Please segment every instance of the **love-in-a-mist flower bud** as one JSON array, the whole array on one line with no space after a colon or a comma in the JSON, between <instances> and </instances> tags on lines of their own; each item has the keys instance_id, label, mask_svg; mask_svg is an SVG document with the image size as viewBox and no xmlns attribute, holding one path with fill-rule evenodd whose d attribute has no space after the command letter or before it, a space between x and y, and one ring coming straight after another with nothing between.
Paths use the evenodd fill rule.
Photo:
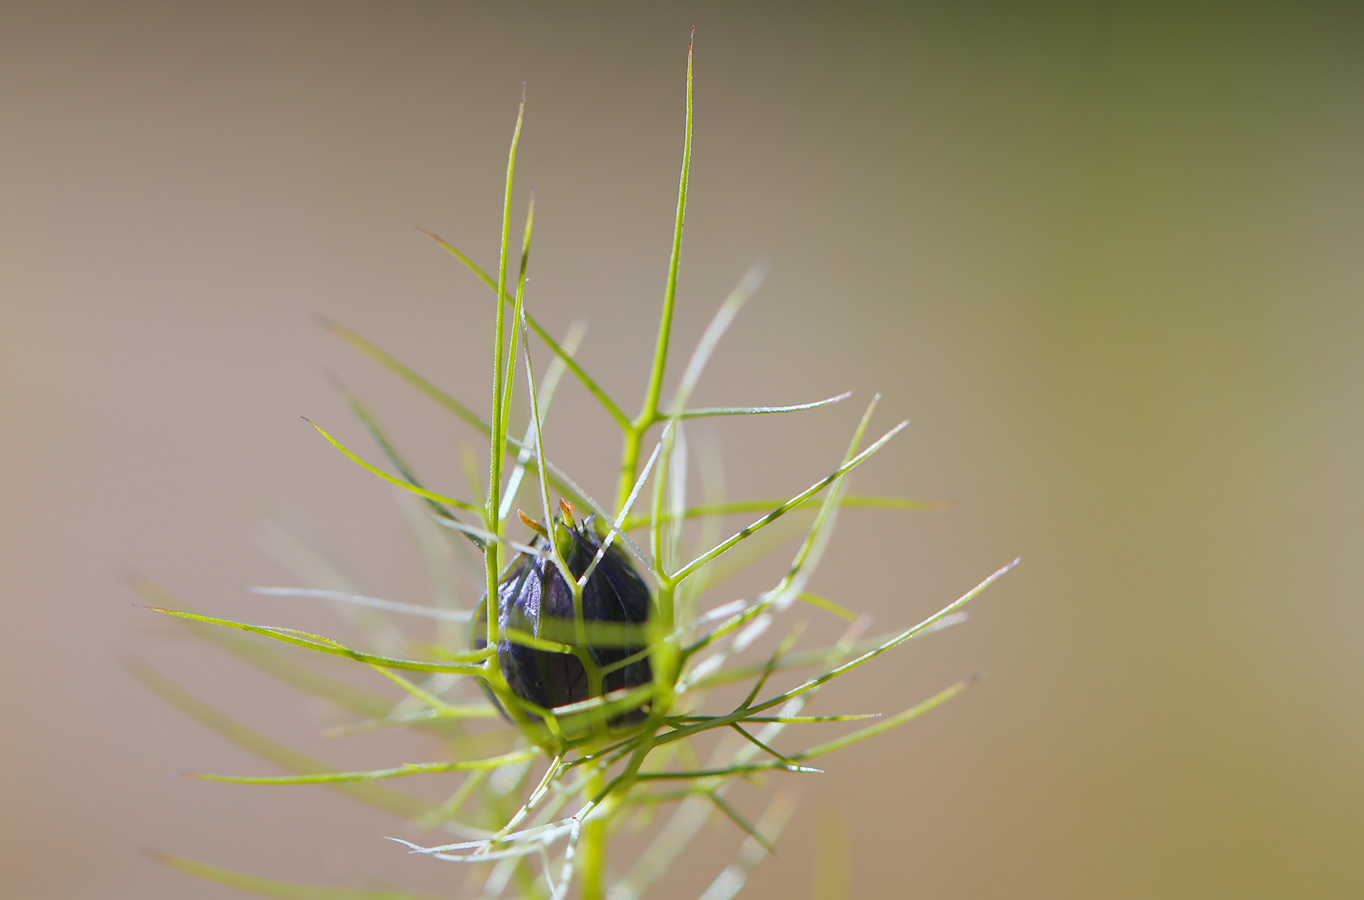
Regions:
<instances>
[{"instance_id":1,"label":"love-in-a-mist flower bud","mask_svg":"<svg viewBox=\"0 0 1364 900\"><path fill-rule=\"evenodd\" d=\"M652 602L649 590L625 553L613 542L583 587L581 604L584 629L580 635L575 626L573 588L550 557L521 553L498 584L498 620L500 626L497 653L500 669L512 691L519 697L542 708L559 707L613 691L636 687L652 680L651 670L640 629L609 627L613 624L641 627L647 622ZM571 507L565 505L565 516L555 518L552 526L555 543L574 578L581 579L603 544L589 515L580 524L571 517ZM600 671L601 687L593 691L590 677L579 657L572 654L537 650L517 643L505 636L507 628L585 650ZM486 595L472 624L471 644L476 650L487 646ZM612 718L616 724L639 721L645 713L640 708ZM544 546L546 540L537 536L531 546ZM624 665L618 664L638 654L638 658Z\"/></svg>"}]
</instances>

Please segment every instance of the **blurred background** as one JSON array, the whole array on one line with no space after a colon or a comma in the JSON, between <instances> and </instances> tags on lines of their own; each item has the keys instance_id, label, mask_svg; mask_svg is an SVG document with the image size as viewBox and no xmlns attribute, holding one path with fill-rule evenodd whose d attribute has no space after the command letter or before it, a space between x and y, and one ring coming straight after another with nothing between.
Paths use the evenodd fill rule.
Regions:
<instances>
[{"instance_id":1,"label":"blurred background","mask_svg":"<svg viewBox=\"0 0 1364 900\"><path fill-rule=\"evenodd\" d=\"M878 631L920 620L1017 555L1024 563L973 605L971 622L883 658L822 695L816 711L898 711L967 674L990 676L932 716L826 760L827 775L799 780L801 810L746 895L810 897L818 835L846 830L851 897L1355 897L1364 895L1364 605L1364 403L1364 29L1355 4L1101 6L640 4L52 3L0 5L0 604L4 610L0 760L0 893L13 898L234 897L145 859L150 848L288 880L351 886L375 879L458 895L464 874L381 841L402 825L320 789L235 787L168 777L178 771L275 772L161 701L118 666L137 655L260 731L349 767L425 758L426 744L321 741L317 706L137 609L125 573L147 572L207 612L349 633L314 608L244 594L244 584L298 583L262 546L262 520L284 521L338 559L361 591L423 603L431 596L390 490L323 444L300 414L370 452L329 376L358 388L437 487L461 489L458 448L478 445L469 431L316 326L316 313L344 322L476 406L484 403L491 308L483 288L414 228L429 227L494 267L506 149L523 81L529 97L515 203L537 190L529 304L557 334L579 315L591 323L579 358L630 410L639 405L664 284L680 156L687 35L696 29L696 142L671 379L720 300L756 257L774 268L721 347L695 399L702 404L793 403L854 389L851 403L778 421L723 421L701 435L723 445L729 492L744 497L792 494L832 467L870 393L884 392L879 425L913 424L857 476L855 490L955 501L941 513L848 510L812 589L875 615ZM557 400L546 441L598 496L610 495L618 447L600 410L573 384ZM731 858L742 834L717 822L656 896L695 897Z\"/></svg>"}]
</instances>

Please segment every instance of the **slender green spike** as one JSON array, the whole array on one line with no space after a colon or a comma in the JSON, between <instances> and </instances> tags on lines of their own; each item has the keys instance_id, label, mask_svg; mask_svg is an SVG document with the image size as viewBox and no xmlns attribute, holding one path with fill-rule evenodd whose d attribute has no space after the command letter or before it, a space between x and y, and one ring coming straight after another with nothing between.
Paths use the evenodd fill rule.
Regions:
<instances>
[{"instance_id":1,"label":"slender green spike","mask_svg":"<svg viewBox=\"0 0 1364 900\"><path fill-rule=\"evenodd\" d=\"M597 648L637 646L648 641L650 630L649 624L606 621L584 622L584 631L590 644ZM539 624L538 633L533 639L543 642L541 648L553 647L555 642L567 644L579 634L575 626L561 619L544 617ZM531 639L527 632L511 632L522 634ZM551 652L565 652L556 648Z\"/></svg>"},{"instance_id":2,"label":"slender green spike","mask_svg":"<svg viewBox=\"0 0 1364 900\"><path fill-rule=\"evenodd\" d=\"M918 717L936 708L954 697L979 680L980 675L956 683L913 707L897 715L825 743L791 755L791 760L802 760L814 758L846 747L882 733Z\"/></svg>"},{"instance_id":3,"label":"slender green spike","mask_svg":"<svg viewBox=\"0 0 1364 900\"><path fill-rule=\"evenodd\" d=\"M496 306L493 363L492 420L490 424L490 438L491 442L488 502L485 516L489 529L496 534L500 531L498 514L500 507L499 491L501 487L500 470L507 437L503 406L504 395L514 380L514 373L504 369L503 349L505 342L505 305L499 302ZM522 94L508 157L503 209L496 296L505 297L509 249L511 208L516 153L524 118L525 106L525 85ZM490 597L496 595L496 554L488 554L489 574L488 591Z\"/></svg>"},{"instance_id":4,"label":"slender green spike","mask_svg":"<svg viewBox=\"0 0 1364 900\"><path fill-rule=\"evenodd\" d=\"M692 148L693 110L693 49L689 45L687 70L685 132L682 167L679 184L678 199L670 259L663 307L653 363L646 396L642 408L641 419L652 416L657 409L668 353L682 243Z\"/></svg>"},{"instance_id":5,"label":"slender green spike","mask_svg":"<svg viewBox=\"0 0 1364 900\"><path fill-rule=\"evenodd\" d=\"M534 454L528 447L534 438L534 421L528 426L517 456L517 461L502 497L501 519L506 519L510 514L527 466ZM566 367L561 357L556 356L551 362L544 376L536 402L542 421L546 418L556 391ZM570 356L576 352L586 330L586 324L580 320L571 325L562 343L565 352Z\"/></svg>"},{"instance_id":6,"label":"slender green spike","mask_svg":"<svg viewBox=\"0 0 1364 900\"><path fill-rule=\"evenodd\" d=\"M707 796L716 806L723 813L763 847L770 854L775 855L775 848L758 832L754 826L745 819L729 804L715 792L710 792Z\"/></svg>"},{"instance_id":7,"label":"slender green spike","mask_svg":"<svg viewBox=\"0 0 1364 900\"><path fill-rule=\"evenodd\" d=\"M548 710L510 694L508 698L528 715L540 718L547 733L558 745L569 749L595 745L600 735L600 724L624 713L637 709L644 703L654 700L657 688L650 682L631 689L615 690L574 703ZM568 766L588 761L581 758ZM545 736L542 732L538 737L542 742ZM634 747L634 740L627 742Z\"/></svg>"},{"instance_id":8,"label":"slender green spike","mask_svg":"<svg viewBox=\"0 0 1364 900\"><path fill-rule=\"evenodd\" d=\"M685 451L685 446L677 444L676 438L681 433L675 422L670 422L661 437L658 470L654 481L650 523L650 546L656 565L660 589L657 596L662 628L666 631L671 631L675 624L675 615L672 604L674 582L667 576L666 567L674 562L667 557L664 541L664 518L665 498L671 493L668 489L675 479L670 469L674 463L685 465L685 459L674 460L675 456Z\"/></svg>"},{"instance_id":9,"label":"slender green spike","mask_svg":"<svg viewBox=\"0 0 1364 900\"><path fill-rule=\"evenodd\" d=\"M626 667L649 656L651 652L650 648L646 646L641 650L614 663L601 667L601 674L604 677L610 673Z\"/></svg>"},{"instance_id":10,"label":"slender green spike","mask_svg":"<svg viewBox=\"0 0 1364 900\"><path fill-rule=\"evenodd\" d=\"M330 320L322 319L321 323L326 330L345 341L371 358L485 436L490 430L489 424L470 408L433 384L355 332Z\"/></svg>"},{"instance_id":11,"label":"slender green spike","mask_svg":"<svg viewBox=\"0 0 1364 900\"><path fill-rule=\"evenodd\" d=\"M667 426L673 433L674 446L670 455L670 470L668 474L668 498L663 510L667 515L660 523L660 531L666 530L666 541L661 546L666 549L666 566L670 567L676 564L681 553L684 520L673 514L675 510L684 510L687 504L689 469L687 432L681 421L670 421Z\"/></svg>"},{"instance_id":12,"label":"slender green spike","mask_svg":"<svg viewBox=\"0 0 1364 900\"><path fill-rule=\"evenodd\" d=\"M509 343L506 367L506 383L503 387L501 420L503 429L508 427L515 375L517 355L521 342L517 337L522 333L518 324L523 316L526 274L534 214L534 194L532 190L526 219L512 320L512 336ZM499 459L506 454L506 436L504 432L502 442L497 452ZM529 386L532 404L539 405L533 381ZM527 336L525 343L529 353L529 341Z\"/></svg>"},{"instance_id":13,"label":"slender green spike","mask_svg":"<svg viewBox=\"0 0 1364 900\"><path fill-rule=\"evenodd\" d=\"M419 613L403 610L403 614L416 615L433 619L438 623L434 638L437 643L452 646L467 642L468 627L472 620L474 610L467 608L463 595L465 591L459 572L474 560L464 543L453 542L430 514L425 500L404 493L396 498L399 511L421 559L431 591L431 603L411 605L424 611ZM482 496L482 491L474 491L470 496Z\"/></svg>"},{"instance_id":14,"label":"slender green spike","mask_svg":"<svg viewBox=\"0 0 1364 900\"><path fill-rule=\"evenodd\" d=\"M643 408L626 435L617 492L619 505L633 478L643 431L659 416L658 403L669 350L684 223L692 145L693 107L692 47L689 43L687 70L685 136L674 232L664 300L653 363ZM657 599L663 628L670 631L674 625L673 580L667 576L664 566L672 563L664 558L660 517L671 463L679 429L671 427L663 437L651 513L651 546L661 585ZM731 305L736 312L742 298L724 305L703 338L675 398L675 409L681 409L713 346L729 322L724 313Z\"/></svg>"},{"instance_id":15,"label":"slender green spike","mask_svg":"<svg viewBox=\"0 0 1364 900\"><path fill-rule=\"evenodd\" d=\"M800 600L825 610L849 622L855 622L858 618L858 614L854 613L846 608L825 598L806 592L802 592L796 596Z\"/></svg>"},{"instance_id":16,"label":"slender green spike","mask_svg":"<svg viewBox=\"0 0 1364 900\"><path fill-rule=\"evenodd\" d=\"M766 624L759 625L761 621L771 622L773 603L771 597L772 592L766 592L760 599L737 613L729 612L730 617L718 627L685 649L684 653L688 657L745 626L759 627L758 635L766 628ZM855 618L841 639L829 652L829 658L840 657L847 653L870 621L866 615ZM710 675L710 670L721 663L736 647L721 653L715 658L716 662L707 662L705 672L700 665L688 675L689 686L693 686ZM719 607L713 614L725 613L726 607ZM820 656L816 661L825 661L825 657Z\"/></svg>"},{"instance_id":17,"label":"slender green spike","mask_svg":"<svg viewBox=\"0 0 1364 900\"><path fill-rule=\"evenodd\" d=\"M534 450L537 463L544 521L551 530L554 526L554 518L551 508L550 494L544 454L543 432L535 389L533 367L529 351L524 356L532 420L535 430ZM574 587L574 621L580 647L586 647L586 638L582 631L582 588L576 585L576 580L563 557L557 540L550 540L546 542L550 557L566 583ZM520 320L514 326L519 334L527 335L524 308L519 302L516 309ZM595 663L588 658L584 662L584 666L590 674L595 668ZM489 584L489 597L496 596L496 581ZM492 618L489 617L489 643L492 644Z\"/></svg>"},{"instance_id":18,"label":"slender green spike","mask_svg":"<svg viewBox=\"0 0 1364 900\"><path fill-rule=\"evenodd\" d=\"M305 774L323 773L335 771L324 763L276 742L249 728L186 691L148 664L139 660L125 660L124 667L145 686L174 707L228 740L288 771ZM426 802L378 785L341 783L329 786L371 806L408 818L422 815L431 808Z\"/></svg>"},{"instance_id":19,"label":"slender green spike","mask_svg":"<svg viewBox=\"0 0 1364 900\"><path fill-rule=\"evenodd\" d=\"M632 752L644 743L644 738L636 734L613 743L565 763L565 769L570 769L589 763L600 763L603 769L614 763L627 753Z\"/></svg>"},{"instance_id":20,"label":"slender green spike","mask_svg":"<svg viewBox=\"0 0 1364 900\"><path fill-rule=\"evenodd\" d=\"M533 317L527 316L528 325L557 356L562 359L567 367L616 422L623 427L630 427L630 419L581 367L572 357L572 353L564 350ZM422 233L433 239L440 246L459 261L497 295L497 283L461 251L431 232L422 229ZM504 292L502 296L504 303L514 302Z\"/></svg>"},{"instance_id":21,"label":"slender green spike","mask_svg":"<svg viewBox=\"0 0 1364 900\"><path fill-rule=\"evenodd\" d=\"M624 900L636 900L652 885L658 882L686 846L693 840L715 809L714 803L692 791L680 798L680 805L621 880L612 886L612 896Z\"/></svg>"},{"instance_id":22,"label":"slender green spike","mask_svg":"<svg viewBox=\"0 0 1364 900\"><path fill-rule=\"evenodd\" d=\"M389 668L428 672L447 672L470 675L481 674L481 669L474 664L492 655L487 649L456 656L461 662L439 663L386 657L354 650L322 636L296 630L270 626L259 626L148 605L145 609L185 619L237 629L321 652Z\"/></svg>"},{"instance_id":23,"label":"slender green spike","mask_svg":"<svg viewBox=\"0 0 1364 900\"><path fill-rule=\"evenodd\" d=\"M688 507L681 516L686 519L713 517L742 513L767 511L784 502L782 497L703 504ZM857 496L844 495L839 502L839 508L878 508L921 511L946 509L951 505L947 502L904 498ZM627 518L622 528L629 531L649 524L649 517L645 515L634 515ZM811 499L799 505L805 507L815 505L818 501Z\"/></svg>"},{"instance_id":24,"label":"slender green spike","mask_svg":"<svg viewBox=\"0 0 1364 900\"><path fill-rule=\"evenodd\" d=\"M667 533L673 538L665 543L665 512L671 512L673 507L681 508L685 505L686 457L686 444L682 425L672 418L667 423L655 452L658 459L658 469L655 477L650 519L650 541L659 576L658 606L663 630L671 630L675 624L673 605L674 588L666 576L666 568L675 562L672 557L680 537L680 523L674 523ZM627 510L622 506L622 520ZM670 501L665 510L665 497Z\"/></svg>"},{"instance_id":25,"label":"slender green spike","mask_svg":"<svg viewBox=\"0 0 1364 900\"><path fill-rule=\"evenodd\" d=\"M333 738L403 726L426 726L466 719L495 719L500 715L495 707L487 705L448 705L440 708L426 708L413 712L389 715L329 728L322 733L324 737Z\"/></svg>"},{"instance_id":26,"label":"slender green spike","mask_svg":"<svg viewBox=\"0 0 1364 900\"><path fill-rule=\"evenodd\" d=\"M266 596L318 598L401 614L448 621L467 623L472 619L472 611L450 609L388 600L345 592L325 589L255 586L246 589L249 593Z\"/></svg>"},{"instance_id":27,"label":"slender green spike","mask_svg":"<svg viewBox=\"0 0 1364 900\"><path fill-rule=\"evenodd\" d=\"M345 682L301 666L284 656L286 651L264 646L252 639L198 623L186 623L195 631L196 635L225 650L248 664L283 683L355 713L372 716L383 715L391 706L391 702L382 696L359 689Z\"/></svg>"},{"instance_id":28,"label":"slender green spike","mask_svg":"<svg viewBox=\"0 0 1364 900\"><path fill-rule=\"evenodd\" d=\"M303 418L328 441L354 462L388 482L411 493L440 504L446 504L476 514L480 513L479 507L471 503L429 491L414 484L386 473L357 456L318 425L305 417Z\"/></svg>"},{"instance_id":29,"label":"slender green spike","mask_svg":"<svg viewBox=\"0 0 1364 900\"><path fill-rule=\"evenodd\" d=\"M791 648L799 638L801 632L799 628L792 631L779 645L769 659L746 698L739 705L738 709L747 709L752 703L782 658L789 652Z\"/></svg>"},{"instance_id":30,"label":"slender green spike","mask_svg":"<svg viewBox=\"0 0 1364 900\"><path fill-rule=\"evenodd\" d=\"M770 763L760 763L730 766L713 769L681 772L672 771L664 772L639 772L635 777L640 780L686 780L733 776L762 771L777 770L803 774L823 774L822 770L809 767L787 764L778 760Z\"/></svg>"},{"instance_id":31,"label":"slender green spike","mask_svg":"<svg viewBox=\"0 0 1364 900\"><path fill-rule=\"evenodd\" d=\"M748 837L742 844L736 861L725 868L702 894L699 900L730 900L746 885L749 872L761 862L769 852L768 848L783 831L795 808L795 802L790 792L782 792L777 795L756 824L754 831L771 836L769 840L760 843L756 835Z\"/></svg>"},{"instance_id":32,"label":"slender green spike","mask_svg":"<svg viewBox=\"0 0 1364 900\"><path fill-rule=\"evenodd\" d=\"M693 689L702 690L733 682L746 680L761 673L764 664L749 664L719 670L705 675L689 685ZM789 655L776 665L775 672L822 665L840 653L840 646L830 646ZM897 637L899 632L883 634L857 642L848 649L855 653L862 653L876 648ZM915 637L933 633L966 620L966 613L956 613L917 633Z\"/></svg>"},{"instance_id":33,"label":"slender green spike","mask_svg":"<svg viewBox=\"0 0 1364 900\"><path fill-rule=\"evenodd\" d=\"M437 898L400 891L382 889L376 890L333 888L278 881L251 876L181 857L149 852L148 857L169 867L205 880L241 890L284 900L437 900Z\"/></svg>"},{"instance_id":34,"label":"slender green spike","mask_svg":"<svg viewBox=\"0 0 1364 900\"><path fill-rule=\"evenodd\" d=\"M432 710L445 711L454 707L415 684L410 680L382 666L373 666L374 670L384 677L396 684L409 694L419 700Z\"/></svg>"},{"instance_id":35,"label":"slender green spike","mask_svg":"<svg viewBox=\"0 0 1364 900\"><path fill-rule=\"evenodd\" d=\"M627 804L642 805L652 805L698 799L706 796L706 791L700 791L695 788L686 788L669 791L650 791L642 793L637 790L622 802Z\"/></svg>"},{"instance_id":36,"label":"slender green spike","mask_svg":"<svg viewBox=\"0 0 1364 900\"><path fill-rule=\"evenodd\" d=\"M275 776L229 776L192 773L186 776L202 780L242 784L271 785L354 783L388 779L412 775L486 769L490 770L506 764L531 758L537 754L538 750L522 750L487 759L415 764L373 770L340 772L333 771L299 775Z\"/></svg>"},{"instance_id":37,"label":"slender green spike","mask_svg":"<svg viewBox=\"0 0 1364 900\"><path fill-rule=\"evenodd\" d=\"M610 548L617 534L624 534L621 525L627 517L663 447L665 441L661 440L654 449L617 515L611 531L607 535L582 576L577 580L579 591L585 586ZM657 582L659 571L650 569Z\"/></svg>"},{"instance_id":38,"label":"slender green spike","mask_svg":"<svg viewBox=\"0 0 1364 900\"><path fill-rule=\"evenodd\" d=\"M792 763L792 759L776 751L766 744L755 737L737 723L730 723L730 728L736 731L748 741L771 756L783 762Z\"/></svg>"},{"instance_id":39,"label":"slender green spike","mask_svg":"<svg viewBox=\"0 0 1364 900\"><path fill-rule=\"evenodd\" d=\"M543 652L566 654L587 654L583 648L564 643L542 639L522 630L510 627L504 627L501 633L509 642Z\"/></svg>"},{"instance_id":40,"label":"slender green spike","mask_svg":"<svg viewBox=\"0 0 1364 900\"><path fill-rule=\"evenodd\" d=\"M510 221L516 152L525 112L525 89L524 85L508 157L503 209L498 272L495 290L496 304L493 349L492 418L489 431L490 447L488 487L484 517L488 530L494 535L501 535L500 504L502 454L507 442L507 423L503 415L503 394L514 380L514 372L505 372L503 354L506 311L501 298L505 296L510 232ZM497 646L498 617L491 605L498 596L498 581L502 562L497 545L485 550L485 592L490 604L486 622L485 644L489 648ZM487 666L493 678L500 677L495 662L489 661ZM512 343L518 339L513 330Z\"/></svg>"},{"instance_id":41,"label":"slender green spike","mask_svg":"<svg viewBox=\"0 0 1364 900\"><path fill-rule=\"evenodd\" d=\"M300 665L284 655L283 650L261 644L249 638L206 624L180 618L181 623L198 637L230 653L255 668L284 683L350 711L364 716L381 716L387 714L392 705L388 699L353 686ZM141 575L132 577L132 587L152 605L194 611L180 598L167 588Z\"/></svg>"},{"instance_id":42,"label":"slender green spike","mask_svg":"<svg viewBox=\"0 0 1364 900\"><path fill-rule=\"evenodd\" d=\"M838 500L843 488L844 477L840 476L832 484L801 546L790 564L787 574L772 593L779 597L793 586L797 592L808 580L809 569L815 565L822 554L829 533L826 527L832 523ZM853 458L870 422L881 396L878 392L873 397L857 427L844 458L845 465Z\"/></svg>"},{"instance_id":43,"label":"slender green spike","mask_svg":"<svg viewBox=\"0 0 1364 900\"><path fill-rule=\"evenodd\" d=\"M457 518L446 505L431 498L428 492L420 482L367 405L355 394L342 386L350 407L369 433L374 441L407 483L422 492L418 495L436 514L453 519ZM481 539L467 533L465 537L481 551L487 543Z\"/></svg>"},{"instance_id":44,"label":"slender green spike","mask_svg":"<svg viewBox=\"0 0 1364 900\"><path fill-rule=\"evenodd\" d=\"M783 517L734 546L723 555L707 564L683 583L699 596L740 575L800 537L809 525L804 519L809 510L801 510L798 516ZM717 529L713 529L709 541L701 546L714 546L719 540ZM707 620L696 620L698 625L704 624Z\"/></svg>"},{"instance_id":45,"label":"slender green spike","mask_svg":"<svg viewBox=\"0 0 1364 900\"><path fill-rule=\"evenodd\" d=\"M458 520L441 516L434 516L434 520L442 526L456 531L473 535L484 539L487 544L493 544L510 549L516 552L538 557L547 555L545 551L478 527L466 524Z\"/></svg>"},{"instance_id":46,"label":"slender green spike","mask_svg":"<svg viewBox=\"0 0 1364 900\"><path fill-rule=\"evenodd\" d=\"M686 565L672 576L674 582L679 582L750 535L761 529L810 498L866 460L909 423L902 422L832 473L778 507Z\"/></svg>"},{"instance_id":47,"label":"slender green spike","mask_svg":"<svg viewBox=\"0 0 1364 900\"><path fill-rule=\"evenodd\" d=\"M852 392L848 391L822 400L784 406L726 407L703 408L684 410L677 414L675 418L694 419L753 415L768 415L810 410L834 404L848 398Z\"/></svg>"},{"instance_id":48,"label":"slender green spike","mask_svg":"<svg viewBox=\"0 0 1364 900\"><path fill-rule=\"evenodd\" d=\"M825 723L852 721L874 718L879 718L880 714L872 713L870 714L857 714L814 716L746 716L737 721L745 723L771 723L792 724ZM720 718L712 716L681 716L679 717L670 717L666 720L669 725L687 724L699 722L707 722ZM735 724L727 722L724 724Z\"/></svg>"}]
</instances>

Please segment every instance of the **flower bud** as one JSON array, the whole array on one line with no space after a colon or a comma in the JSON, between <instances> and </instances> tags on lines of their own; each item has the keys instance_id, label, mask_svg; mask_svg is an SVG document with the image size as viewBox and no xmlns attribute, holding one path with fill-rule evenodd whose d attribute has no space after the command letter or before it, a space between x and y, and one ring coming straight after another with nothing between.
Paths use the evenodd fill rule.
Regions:
<instances>
[{"instance_id":1,"label":"flower bud","mask_svg":"<svg viewBox=\"0 0 1364 900\"><path fill-rule=\"evenodd\" d=\"M585 649L598 668L609 667L644 650L643 636L601 625L644 626L652 604L649 589L624 552L613 542L582 589L582 616L586 634L585 647L574 625L574 589L551 558L522 553L506 572L498 586L499 638L496 651L502 673L514 695L546 709L583 701L594 695L582 662L576 655L534 649L506 639L504 629L513 628L533 636ZM574 578L579 580L603 545L589 515L581 524L572 519L570 506L565 508L565 517L556 517L552 526L555 543ZM606 693L648 683L653 678L647 655L606 673L601 684ZM470 642L475 650L487 646L486 595L474 618ZM629 724L643 718L643 708L617 716L612 724ZM544 543L538 536L532 546Z\"/></svg>"}]
</instances>

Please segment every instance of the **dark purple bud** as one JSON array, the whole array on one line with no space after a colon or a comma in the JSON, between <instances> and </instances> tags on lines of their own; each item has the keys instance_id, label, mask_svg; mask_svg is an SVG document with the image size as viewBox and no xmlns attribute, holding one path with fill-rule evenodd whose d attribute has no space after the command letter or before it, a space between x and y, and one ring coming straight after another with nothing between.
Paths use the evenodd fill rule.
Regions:
<instances>
[{"instance_id":1,"label":"dark purple bud","mask_svg":"<svg viewBox=\"0 0 1364 900\"><path fill-rule=\"evenodd\" d=\"M513 628L539 638L584 648L599 670L641 653L640 658L605 673L602 685L605 693L646 684L653 678L642 637L626 629L601 628L605 624L644 626L652 606L650 591L624 552L613 542L582 589L582 611L586 634L586 646L576 636L572 587L551 558L523 554L510 566L498 586L498 619L502 629ZM497 655L503 676L516 696L546 709L583 701L592 696L587 672L576 655L535 650L502 637L497 643ZM560 551L574 579L581 578L602 546L602 540L593 527L592 516L579 523L556 518L553 527ZM486 646L486 595L475 614L470 643L475 650ZM641 708L616 717L612 724L629 724L641 720L646 712Z\"/></svg>"}]
</instances>

